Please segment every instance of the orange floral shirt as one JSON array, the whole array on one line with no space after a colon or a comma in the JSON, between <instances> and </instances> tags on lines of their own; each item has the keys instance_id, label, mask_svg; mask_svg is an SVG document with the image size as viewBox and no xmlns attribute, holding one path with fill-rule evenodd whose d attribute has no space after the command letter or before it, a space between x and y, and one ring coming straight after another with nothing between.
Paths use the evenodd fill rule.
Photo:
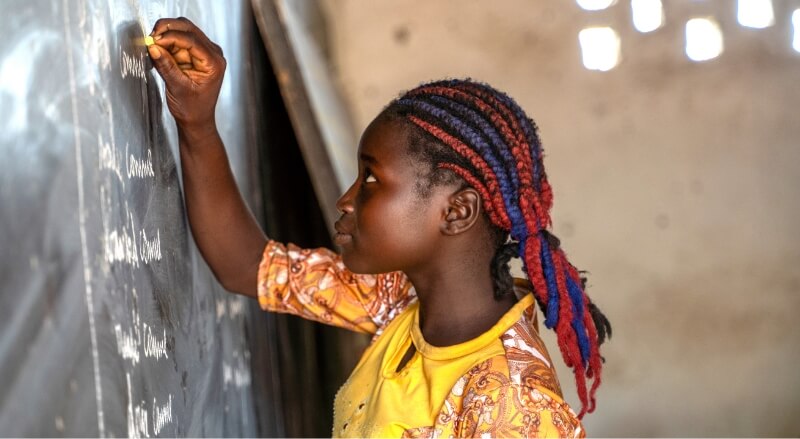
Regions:
<instances>
[{"instance_id":1,"label":"orange floral shirt","mask_svg":"<svg viewBox=\"0 0 800 439\"><path fill-rule=\"evenodd\" d=\"M431 355L426 365L418 367L420 376L410 388L430 399L431 409L420 414L418 403L387 409L387 401L412 401L415 395L385 395L380 393L384 375L371 371L370 363L385 363L383 348L402 344L391 341L396 339L414 343L420 356L426 357L426 350L436 350L439 356L451 347L441 348L426 345L418 328L416 294L406 276L399 272L376 275L357 275L345 268L339 256L328 249L304 249L271 241L265 248L258 275L259 303L264 310L294 314L311 320L373 335L373 340L353 374L336 397L333 436L469 437L584 437L585 433L580 422L563 398L550 358L536 331L536 315L533 297L528 293L489 333L480 336L490 341L466 352L470 342L452 347L463 351L452 357L466 365L463 369L443 366L437 369L435 356ZM442 385L433 383L447 383L443 393L428 388ZM477 359L474 363L464 363L465 352ZM383 422L387 412L398 418L408 417ZM376 419L387 425L373 425ZM351 405L351 397L359 399Z\"/></svg>"}]
</instances>

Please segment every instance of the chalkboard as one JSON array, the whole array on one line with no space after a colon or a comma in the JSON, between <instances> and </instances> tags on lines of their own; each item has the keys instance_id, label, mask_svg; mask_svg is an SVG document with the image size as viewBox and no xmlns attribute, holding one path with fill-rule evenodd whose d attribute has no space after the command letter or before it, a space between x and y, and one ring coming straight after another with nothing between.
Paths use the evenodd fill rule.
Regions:
<instances>
[{"instance_id":1,"label":"chalkboard","mask_svg":"<svg viewBox=\"0 0 800 439\"><path fill-rule=\"evenodd\" d=\"M220 131L228 149L235 176L250 204L258 203L251 115L247 106L253 72L248 71L249 40L254 35L251 9L246 2L205 0L118 1L82 0L4 0L0 22L0 165L0 436L90 436L115 437L276 435L282 432L277 406L268 389L253 392L255 380L276 372L267 365L254 364L253 358L269 358L265 345L253 343L263 328L254 301L229 294L218 285L192 243L183 205L175 125L165 106L163 85L138 41L159 17L187 16L222 46L229 65L217 110Z\"/></svg>"}]
</instances>

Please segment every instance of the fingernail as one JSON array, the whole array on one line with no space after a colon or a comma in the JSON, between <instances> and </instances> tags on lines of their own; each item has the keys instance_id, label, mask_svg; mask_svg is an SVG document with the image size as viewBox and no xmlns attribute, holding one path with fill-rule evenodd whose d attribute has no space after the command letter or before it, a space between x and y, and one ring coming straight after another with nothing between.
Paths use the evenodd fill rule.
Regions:
<instances>
[{"instance_id":1,"label":"fingernail","mask_svg":"<svg viewBox=\"0 0 800 439\"><path fill-rule=\"evenodd\" d=\"M155 60L159 59L161 56L160 49L159 51L158 47L153 45L148 47L148 51L151 57Z\"/></svg>"},{"instance_id":2,"label":"fingernail","mask_svg":"<svg viewBox=\"0 0 800 439\"><path fill-rule=\"evenodd\" d=\"M161 39L164 36L160 34L153 36L153 39L157 41Z\"/></svg>"}]
</instances>

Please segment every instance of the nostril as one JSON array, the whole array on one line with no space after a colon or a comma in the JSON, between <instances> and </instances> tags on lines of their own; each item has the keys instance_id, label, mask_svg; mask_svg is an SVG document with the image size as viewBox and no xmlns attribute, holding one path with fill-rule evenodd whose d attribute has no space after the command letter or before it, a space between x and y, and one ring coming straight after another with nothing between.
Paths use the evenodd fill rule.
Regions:
<instances>
[{"instance_id":1,"label":"nostril","mask_svg":"<svg viewBox=\"0 0 800 439\"><path fill-rule=\"evenodd\" d=\"M352 208L347 205L348 204L337 203L336 208L338 213L342 215L352 212Z\"/></svg>"},{"instance_id":2,"label":"nostril","mask_svg":"<svg viewBox=\"0 0 800 439\"><path fill-rule=\"evenodd\" d=\"M349 197L347 197L348 193L345 193L336 203L336 207L337 211L341 214L352 213L353 209L352 204Z\"/></svg>"}]
</instances>

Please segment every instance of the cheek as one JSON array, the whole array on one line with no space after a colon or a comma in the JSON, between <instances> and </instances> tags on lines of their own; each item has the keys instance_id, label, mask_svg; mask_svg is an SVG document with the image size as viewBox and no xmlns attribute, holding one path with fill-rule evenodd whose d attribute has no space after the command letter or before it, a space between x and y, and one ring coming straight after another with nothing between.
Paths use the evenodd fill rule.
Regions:
<instances>
[{"instance_id":1,"label":"cheek","mask_svg":"<svg viewBox=\"0 0 800 439\"><path fill-rule=\"evenodd\" d=\"M423 247L432 240L431 232L435 232L437 225L432 219L430 212L425 211L416 199L403 199L388 203L382 204L379 209L371 209L369 205L364 207L359 224L360 237L369 240L369 245L375 250L388 253L406 253ZM383 256L391 259L391 254Z\"/></svg>"},{"instance_id":2,"label":"cheek","mask_svg":"<svg viewBox=\"0 0 800 439\"><path fill-rule=\"evenodd\" d=\"M417 198L403 197L387 197L366 200L357 207L357 233L354 239L354 246L348 251L343 253L344 261L348 268L357 272L382 272L398 270L427 253L425 249L435 239L429 235L437 226L432 223L429 213L422 210L426 206L420 206Z\"/></svg>"}]
</instances>

